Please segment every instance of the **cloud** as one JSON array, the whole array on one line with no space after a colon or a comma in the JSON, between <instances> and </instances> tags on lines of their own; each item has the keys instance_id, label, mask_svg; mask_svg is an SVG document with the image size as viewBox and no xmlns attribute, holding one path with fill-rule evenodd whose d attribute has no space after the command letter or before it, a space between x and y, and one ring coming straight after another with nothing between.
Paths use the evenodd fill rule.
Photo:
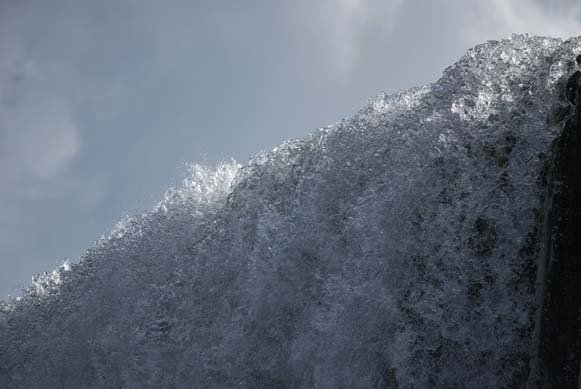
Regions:
<instances>
[{"instance_id":1,"label":"cloud","mask_svg":"<svg viewBox=\"0 0 581 389\"><path fill-rule=\"evenodd\" d=\"M311 27L305 32L309 35L307 39L314 39L317 44L317 49L322 51L327 58L325 62L331 76L341 80L349 77L360 59L362 48L365 44L365 40L379 37L386 41L398 22L398 15L404 0L325 0L317 3L317 7L313 9L310 1L302 10L304 18L312 23Z\"/></svg>"},{"instance_id":2,"label":"cloud","mask_svg":"<svg viewBox=\"0 0 581 389\"><path fill-rule=\"evenodd\" d=\"M581 34L581 2L568 0L554 1L548 3L538 0L490 0L486 2L477 2L468 15L470 17L467 26L468 33L467 38L472 41L482 40L483 35L488 39L492 39L491 34L496 38L504 37L512 33L525 33L565 38Z\"/></svg>"},{"instance_id":3,"label":"cloud","mask_svg":"<svg viewBox=\"0 0 581 389\"><path fill-rule=\"evenodd\" d=\"M31 175L40 179L51 179L63 171L73 160L80 148L80 135L63 101L55 100L37 100L28 96L0 109L0 125L2 129L2 141L0 145L0 172L4 179L16 179L22 175Z\"/></svg>"},{"instance_id":4,"label":"cloud","mask_svg":"<svg viewBox=\"0 0 581 389\"><path fill-rule=\"evenodd\" d=\"M329 19L330 23L329 29L330 33L330 39L329 44L332 51L333 61L335 65L335 71L340 75L346 75L357 60L359 55L359 41L361 36L362 30L366 25L369 18L369 0L339 0L331 6L334 15Z\"/></svg>"},{"instance_id":5,"label":"cloud","mask_svg":"<svg viewBox=\"0 0 581 389\"><path fill-rule=\"evenodd\" d=\"M51 179L64 170L78 153L81 140L80 133L71 116L67 103L58 86L54 84L54 77L46 63L41 62L30 53L29 47L16 32L17 23L7 21L0 30L0 90L0 177L2 181L19 179L23 175L28 175L38 179ZM0 22L4 22L6 18L0 18Z\"/></svg>"}]
</instances>

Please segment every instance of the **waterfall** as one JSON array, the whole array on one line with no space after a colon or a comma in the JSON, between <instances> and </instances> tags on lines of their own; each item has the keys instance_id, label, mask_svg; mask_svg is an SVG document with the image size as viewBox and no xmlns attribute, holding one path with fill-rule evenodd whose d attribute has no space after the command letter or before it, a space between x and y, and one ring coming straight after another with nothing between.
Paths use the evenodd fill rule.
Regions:
<instances>
[{"instance_id":1,"label":"waterfall","mask_svg":"<svg viewBox=\"0 0 581 389\"><path fill-rule=\"evenodd\" d=\"M109 235L90 248L80 261L35 278L35 283L20 298L0 303L0 388L48 387L210 388L476 388L569 387L577 378L579 355L576 311L581 293L578 239L581 233L581 208L575 203L581 192L580 113L562 102L577 94L570 81L576 55L581 52L581 38L561 39L515 35L505 40L485 42L468 51L434 83L389 95L380 94L351 117L257 155L245 164L222 164L215 168L193 166L182 187L171 189L154 210L120 220Z\"/></svg>"}]
</instances>

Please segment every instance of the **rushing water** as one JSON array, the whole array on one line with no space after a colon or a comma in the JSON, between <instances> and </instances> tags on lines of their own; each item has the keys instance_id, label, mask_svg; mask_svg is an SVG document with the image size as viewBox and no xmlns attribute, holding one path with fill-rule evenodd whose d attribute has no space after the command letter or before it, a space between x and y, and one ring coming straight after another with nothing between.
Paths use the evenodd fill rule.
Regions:
<instances>
[{"instance_id":1,"label":"rushing water","mask_svg":"<svg viewBox=\"0 0 581 389\"><path fill-rule=\"evenodd\" d=\"M247 165L223 164L214 169L195 166L181 188L172 189L152 212L121 220L108 237L96 243L79 262L38 277L34 287L0 307L0 387L247 388L503 388L533 386L548 364L537 358L544 342L543 288L546 278L542 265L550 250L548 217L553 198L548 194L546 173L554 155L552 147L572 112L563 95L581 49L581 39L562 40L516 35L507 40L487 42L472 49L434 83L389 96L381 94L351 118L279 146L271 152L257 155Z\"/></svg>"}]
</instances>

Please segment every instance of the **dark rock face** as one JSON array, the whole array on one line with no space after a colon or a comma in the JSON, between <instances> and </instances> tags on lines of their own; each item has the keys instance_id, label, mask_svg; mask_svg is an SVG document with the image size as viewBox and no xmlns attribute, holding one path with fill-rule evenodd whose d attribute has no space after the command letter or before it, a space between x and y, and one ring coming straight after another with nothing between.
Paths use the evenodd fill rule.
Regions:
<instances>
[{"instance_id":1,"label":"dark rock face","mask_svg":"<svg viewBox=\"0 0 581 389\"><path fill-rule=\"evenodd\" d=\"M581 292L581 151L581 71L576 71L569 79L566 86L566 96L570 103L572 111L563 129L561 136L555 141L553 174L554 180L554 190L551 221L552 245L552 253L547 274L541 336L542 387L559 388L577 388L581 358L581 328L580 324Z\"/></svg>"}]
</instances>

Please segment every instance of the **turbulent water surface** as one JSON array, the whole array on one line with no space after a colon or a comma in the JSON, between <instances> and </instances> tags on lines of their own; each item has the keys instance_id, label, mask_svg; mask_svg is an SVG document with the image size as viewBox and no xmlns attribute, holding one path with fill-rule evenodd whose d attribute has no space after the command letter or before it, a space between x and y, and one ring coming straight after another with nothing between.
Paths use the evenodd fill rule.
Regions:
<instances>
[{"instance_id":1,"label":"turbulent water surface","mask_svg":"<svg viewBox=\"0 0 581 389\"><path fill-rule=\"evenodd\" d=\"M579 126L577 56L581 51L581 39L563 40L515 35L507 40L487 42L469 51L435 83L388 96L381 93L353 117L254 157L247 165L224 164L214 169L195 166L181 188L171 190L152 212L120 221L109 236L90 248L80 262L40 276L23 297L0 304L0 388L495 388L576 387L580 354L576 348L578 301L568 292L581 272L565 259L575 258L575 233L580 231L569 211L581 191L567 184L580 177L571 146Z\"/></svg>"}]
</instances>

